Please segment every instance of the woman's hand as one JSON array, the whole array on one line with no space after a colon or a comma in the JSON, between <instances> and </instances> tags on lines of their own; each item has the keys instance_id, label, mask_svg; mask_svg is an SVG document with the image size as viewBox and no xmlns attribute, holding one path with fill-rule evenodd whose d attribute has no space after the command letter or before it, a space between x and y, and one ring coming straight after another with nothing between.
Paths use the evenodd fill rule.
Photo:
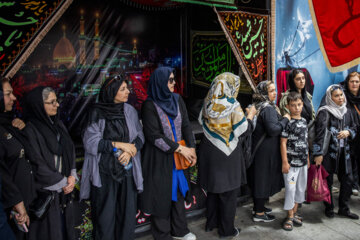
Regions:
<instances>
[{"instance_id":1,"label":"woman's hand","mask_svg":"<svg viewBox=\"0 0 360 240\"><path fill-rule=\"evenodd\" d=\"M344 131L340 131L337 136L338 139L344 139L350 136L350 132L347 130L342 130Z\"/></svg>"},{"instance_id":2,"label":"woman's hand","mask_svg":"<svg viewBox=\"0 0 360 240\"><path fill-rule=\"evenodd\" d=\"M323 156L321 154L320 156L316 156L314 159L316 166L320 166L321 165L323 160Z\"/></svg>"},{"instance_id":3,"label":"woman's hand","mask_svg":"<svg viewBox=\"0 0 360 240\"><path fill-rule=\"evenodd\" d=\"M19 130L23 130L21 129L25 128L25 124L21 119L17 118L15 118L12 122L12 126L19 129Z\"/></svg>"},{"instance_id":4,"label":"woman's hand","mask_svg":"<svg viewBox=\"0 0 360 240\"><path fill-rule=\"evenodd\" d=\"M180 146L176 149L176 153L177 152L183 155L187 160L191 162L191 166L194 166L192 165L196 164L197 157L196 156L195 149L189 148L185 146L179 145Z\"/></svg>"},{"instance_id":5,"label":"woman's hand","mask_svg":"<svg viewBox=\"0 0 360 240\"><path fill-rule=\"evenodd\" d=\"M191 149L194 157L192 161L191 167L195 165L196 165L197 161L196 150L195 148L190 148L190 151Z\"/></svg>"},{"instance_id":6,"label":"woman's hand","mask_svg":"<svg viewBox=\"0 0 360 240\"><path fill-rule=\"evenodd\" d=\"M247 118L251 120L252 120L257 113L257 111L254 105L253 105L249 108L247 108L245 109L247 114Z\"/></svg>"},{"instance_id":7,"label":"woman's hand","mask_svg":"<svg viewBox=\"0 0 360 240\"><path fill-rule=\"evenodd\" d=\"M127 166L132 156L128 153L127 152L123 152L119 157L118 159L120 163L124 166Z\"/></svg>"},{"instance_id":8,"label":"woman's hand","mask_svg":"<svg viewBox=\"0 0 360 240\"><path fill-rule=\"evenodd\" d=\"M25 223L28 227L30 223L30 219L26 211L23 200L22 202L21 202L17 204L13 207L13 210L18 213L15 217L18 224L21 225Z\"/></svg>"},{"instance_id":9,"label":"woman's hand","mask_svg":"<svg viewBox=\"0 0 360 240\"><path fill-rule=\"evenodd\" d=\"M120 149L124 152L126 152L130 154L132 158L133 157L136 155L137 151L136 146L135 148L135 144L120 142L114 142L114 146L119 149Z\"/></svg>"},{"instance_id":10,"label":"woman's hand","mask_svg":"<svg viewBox=\"0 0 360 240\"><path fill-rule=\"evenodd\" d=\"M63 188L63 190L65 195L71 193L73 190L74 189L76 180L75 177L71 176L70 175L67 179L68 185Z\"/></svg>"}]
</instances>

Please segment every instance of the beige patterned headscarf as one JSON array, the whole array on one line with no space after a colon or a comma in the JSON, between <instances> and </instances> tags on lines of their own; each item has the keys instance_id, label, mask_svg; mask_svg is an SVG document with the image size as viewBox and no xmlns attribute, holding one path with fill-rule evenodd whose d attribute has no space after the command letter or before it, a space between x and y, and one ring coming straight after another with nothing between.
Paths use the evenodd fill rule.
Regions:
<instances>
[{"instance_id":1,"label":"beige patterned headscarf","mask_svg":"<svg viewBox=\"0 0 360 240\"><path fill-rule=\"evenodd\" d=\"M233 150L237 147L238 141L238 137L247 130L248 123L241 107L239 103L236 99L240 85L240 78L236 75L227 72L219 75L214 79L206 98L205 98L203 107L199 117L199 121L203 128L205 136L219 149L229 156Z\"/></svg>"}]
</instances>

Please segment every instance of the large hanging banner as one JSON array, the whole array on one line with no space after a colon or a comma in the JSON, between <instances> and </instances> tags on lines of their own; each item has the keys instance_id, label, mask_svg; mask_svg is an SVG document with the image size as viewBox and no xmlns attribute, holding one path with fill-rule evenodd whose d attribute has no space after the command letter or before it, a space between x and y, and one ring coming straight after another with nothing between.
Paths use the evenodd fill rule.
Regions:
<instances>
[{"instance_id":1,"label":"large hanging banner","mask_svg":"<svg viewBox=\"0 0 360 240\"><path fill-rule=\"evenodd\" d=\"M263 80L269 79L269 67L268 54L269 50L268 37L268 24L269 16L238 11L235 12L231 11L221 11L217 12L220 23L225 33L244 74L253 90L255 91L257 83Z\"/></svg>"},{"instance_id":2,"label":"large hanging banner","mask_svg":"<svg viewBox=\"0 0 360 240\"><path fill-rule=\"evenodd\" d=\"M360 29L360 1L346 0L333 1L330 4L328 0L308 0L311 14L317 38L328 69L332 72L337 72L342 71L357 65L360 63L360 39L359 35Z\"/></svg>"},{"instance_id":3,"label":"large hanging banner","mask_svg":"<svg viewBox=\"0 0 360 240\"><path fill-rule=\"evenodd\" d=\"M72 0L20 0L14 1L0 2L0 74L12 77L46 34L49 30L57 21L71 3Z\"/></svg>"}]
</instances>

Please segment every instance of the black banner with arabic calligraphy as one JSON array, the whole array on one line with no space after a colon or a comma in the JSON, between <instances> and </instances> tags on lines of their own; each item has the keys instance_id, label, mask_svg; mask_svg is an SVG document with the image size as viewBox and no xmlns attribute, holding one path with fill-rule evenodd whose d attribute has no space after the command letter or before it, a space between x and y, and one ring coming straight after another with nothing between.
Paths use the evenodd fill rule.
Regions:
<instances>
[{"instance_id":1,"label":"black banner with arabic calligraphy","mask_svg":"<svg viewBox=\"0 0 360 240\"><path fill-rule=\"evenodd\" d=\"M231 48L223 32L193 32L191 40L191 70L192 82L199 85L205 86L209 86L214 78L221 73L225 72L229 72L238 73L238 65L235 57L231 50Z\"/></svg>"},{"instance_id":2,"label":"black banner with arabic calligraphy","mask_svg":"<svg viewBox=\"0 0 360 240\"><path fill-rule=\"evenodd\" d=\"M1 14L0 19L0 73L3 75L5 71L18 59L22 51L28 47L30 41L32 41L34 36L38 34L40 29L44 27L45 23L53 16L53 13L57 11L59 7L63 5L67 0L20 0L14 1L0 2L0 10Z\"/></svg>"},{"instance_id":3,"label":"black banner with arabic calligraphy","mask_svg":"<svg viewBox=\"0 0 360 240\"><path fill-rule=\"evenodd\" d=\"M226 27L226 32L231 38L236 47L235 51L240 54L242 62L245 66L253 85L257 85L261 81L269 78L268 63L269 65L268 52L268 16L238 11L234 12L225 11L223 12L218 12L221 19L221 24Z\"/></svg>"}]
</instances>

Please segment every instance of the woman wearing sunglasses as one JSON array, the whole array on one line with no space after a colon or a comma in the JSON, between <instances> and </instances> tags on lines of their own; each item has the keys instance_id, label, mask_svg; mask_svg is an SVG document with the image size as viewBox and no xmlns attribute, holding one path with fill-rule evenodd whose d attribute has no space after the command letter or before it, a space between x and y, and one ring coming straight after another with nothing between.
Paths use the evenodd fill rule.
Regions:
<instances>
[{"instance_id":1,"label":"woman wearing sunglasses","mask_svg":"<svg viewBox=\"0 0 360 240\"><path fill-rule=\"evenodd\" d=\"M339 207L338 214L353 219L359 219L358 215L350 212L348 204L352 191L352 166L350 156L350 147L349 142L356 136L356 130L351 112L346 107L347 101L340 85L334 84L327 88L325 99L325 105L319 108L317 114L315 121L315 138L313 148L314 161L316 165L323 165L326 170L329 174L327 181L331 196L331 203L324 202L325 206L325 215L330 218L334 218L334 205L332 193L333 177L334 173L336 173L340 182L340 186ZM330 139L327 143L325 135L327 130L330 131Z\"/></svg>"},{"instance_id":2,"label":"woman wearing sunglasses","mask_svg":"<svg viewBox=\"0 0 360 240\"><path fill-rule=\"evenodd\" d=\"M178 152L191 162L191 166L196 165L195 142L194 137L191 129L185 105L180 95L173 93L175 84L174 78L173 69L168 67L160 67L155 70L150 77L148 89L148 98L143 104L141 113L142 117L146 141L143 152L143 159L144 191L141 197L142 209L145 213L151 214L151 224L153 237L156 239L178 239L193 240L197 237L188 230L185 214L184 199L191 202L189 174L188 169L184 170L177 170L174 165L174 152ZM177 142L181 140L185 140L186 146L179 145Z\"/></svg>"},{"instance_id":3,"label":"woman wearing sunglasses","mask_svg":"<svg viewBox=\"0 0 360 240\"><path fill-rule=\"evenodd\" d=\"M51 193L54 197L47 213L42 219L33 221L30 227L30 238L40 240L45 239L50 240L75 239L73 198L72 194L75 184L77 178L75 164L75 148L71 138L65 126L59 118L58 110L59 104L54 90L49 87L37 87L27 94L26 99L25 114L27 121L25 131L28 140L37 158L34 174L38 188L38 198Z\"/></svg>"},{"instance_id":4,"label":"woman wearing sunglasses","mask_svg":"<svg viewBox=\"0 0 360 240\"><path fill-rule=\"evenodd\" d=\"M95 103L89 115L88 122L83 136L83 140L85 151L85 159L82 174L80 195L80 199L86 199L90 197L92 210L93 234L93 238L97 240L108 239L106 240L119 239L127 240L134 239L136 219L135 218L137 206L137 192L143 191L143 182L140 159L140 151L144 142L144 138L136 110L130 105L126 103L130 93L127 82L123 76L117 75L118 76L108 78L102 86L97 103Z\"/></svg>"}]
</instances>

